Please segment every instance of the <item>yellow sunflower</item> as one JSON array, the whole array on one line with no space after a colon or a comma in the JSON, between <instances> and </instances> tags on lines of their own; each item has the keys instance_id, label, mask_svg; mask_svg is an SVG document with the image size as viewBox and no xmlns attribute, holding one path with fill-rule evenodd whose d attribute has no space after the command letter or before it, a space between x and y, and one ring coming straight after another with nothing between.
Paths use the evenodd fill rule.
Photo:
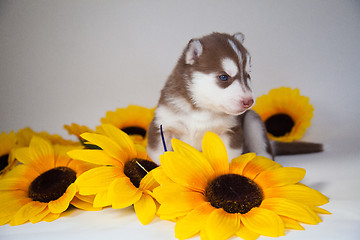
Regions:
<instances>
[{"instance_id":1,"label":"yellow sunflower","mask_svg":"<svg viewBox=\"0 0 360 240\"><path fill-rule=\"evenodd\" d=\"M160 157L161 167L154 170L154 176L161 185L154 190L155 197L160 204L158 214L162 219L175 220L175 236L180 239L186 239L200 233L201 239L214 239L218 240L230 238L233 234L244 239L255 239L262 235L272 237L284 236L286 229L305 229L298 223L316 224L322 221L317 213L330 213L318 207L328 202L328 198L317 191L299 183L305 175L305 170L300 168L285 167L265 157L257 156L253 153L242 155L228 163L228 157L224 144L216 134L208 132L204 137L202 145L203 153L179 140L172 139L173 152L166 152Z\"/></svg>"},{"instance_id":2,"label":"yellow sunflower","mask_svg":"<svg viewBox=\"0 0 360 240\"><path fill-rule=\"evenodd\" d=\"M70 204L85 210L99 210L92 207L91 197L82 197L77 194L77 187L75 183L76 178L85 171L90 169L90 164L69 158L65 153L74 147L55 145L53 146L49 141L34 135L28 147L16 149L14 153L17 160L21 163L8 172L0 181L0 225L6 224L17 225L23 224L28 221L35 223L42 221L52 221L60 217L61 213L65 211Z\"/></svg>"},{"instance_id":3,"label":"yellow sunflower","mask_svg":"<svg viewBox=\"0 0 360 240\"><path fill-rule=\"evenodd\" d=\"M135 105L130 105L126 108L119 108L114 111L108 111L105 117L100 119L102 124L112 124L126 133L127 133L134 142L141 145L146 146L147 140L146 134L149 126L154 116L154 108L151 109Z\"/></svg>"},{"instance_id":4,"label":"yellow sunflower","mask_svg":"<svg viewBox=\"0 0 360 240\"><path fill-rule=\"evenodd\" d=\"M253 108L260 116L264 122L270 139L278 141L289 142L300 139L304 134L306 130L311 124L314 108L309 102L309 98L301 95L299 89L293 89L285 87L270 90L267 95L263 95L257 98L255 106Z\"/></svg>"},{"instance_id":5,"label":"yellow sunflower","mask_svg":"<svg viewBox=\"0 0 360 240\"><path fill-rule=\"evenodd\" d=\"M76 181L80 195L95 195L94 203L94 207L103 207L112 205L112 208L117 209L124 208L133 205L138 218L142 224L146 224L152 221L155 215L157 209L157 205L153 197L152 190L159 185L153 177L151 170L158 166L148 158L144 147L140 145L135 145L128 135L111 124L103 124L101 130L102 134L96 133L85 133L80 136L92 144L97 146L101 149L93 149L73 150L68 153L70 157L91 163L98 164L99 166L88 171L81 175Z\"/></svg>"},{"instance_id":6,"label":"yellow sunflower","mask_svg":"<svg viewBox=\"0 0 360 240\"><path fill-rule=\"evenodd\" d=\"M14 131L9 132L11 133L2 132L0 135L0 177L4 176L6 172L8 172L10 169L14 167L17 162L14 157L13 154L13 150L16 144L16 137Z\"/></svg>"}]
</instances>

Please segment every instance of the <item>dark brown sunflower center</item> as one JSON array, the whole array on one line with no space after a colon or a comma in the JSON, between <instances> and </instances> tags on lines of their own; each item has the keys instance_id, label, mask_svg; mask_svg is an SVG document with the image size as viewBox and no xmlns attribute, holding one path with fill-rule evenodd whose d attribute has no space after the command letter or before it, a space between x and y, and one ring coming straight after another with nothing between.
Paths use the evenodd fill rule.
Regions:
<instances>
[{"instance_id":1,"label":"dark brown sunflower center","mask_svg":"<svg viewBox=\"0 0 360 240\"><path fill-rule=\"evenodd\" d=\"M223 208L225 212L232 213L239 213L244 214L250 211L252 208L260 206L263 199L263 195L262 191L256 183L250 179L246 177L236 174L225 174L227 175L222 175L214 179L207 187L205 192L205 196L212 206L216 208Z\"/></svg>"},{"instance_id":2,"label":"dark brown sunflower center","mask_svg":"<svg viewBox=\"0 0 360 240\"><path fill-rule=\"evenodd\" d=\"M5 169L8 165L9 163L8 161L9 155L7 154L3 155L0 157L0 172Z\"/></svg>"},{"instance_id":3,"label":"dark brown sunflower center","mask_svg":"<svg viewBox=\"0 0 360 240\"><path fill-rule=\"evenodd\" d=\"M76 172L68 167L56 167L41 174L30 184L28 192L29 196L33 201L48 202L55 200L61 197L66 191L69 185L76 181Z\"/></svg>"},{"instance_id":4,"label":"dark brown sunflower center","mask_svg":"<svg viewBox=\"0 0 360 240\"><path fill-rule=\"evenodd\" d=\"M145 176L150 171L158 166L157 164L151 161L142 159L134 159L132 160L127 162L124 167L124 173L130 180L134 186L138 188L140 186L140 182Z\"/></svg>"},{"instance_id":5,"label":"dark brown sunflower center","mask_svg":"<svg viewBox=\"0 0 360 240\"><path fill-rule=\"evenodd\" d=\"M122 129L120 129L124 132L129 135L139 135L143 137L147 136L146 135L146 129L139 127L127 127Z\"/></svg>"},{"instance_id":6,"label":"dark brown sunflower center","mask_svg":"<svg viewBox=\"0 0 360 240\"><path fill-rule=\"evenodd\" d=\"M290 133L295 124L294 121L289 115L285 114L276 114L266 119L265 124L268 133L269 133L276 137L280 137L286 135L284 134Z\"/></svg>"}]
</instances>

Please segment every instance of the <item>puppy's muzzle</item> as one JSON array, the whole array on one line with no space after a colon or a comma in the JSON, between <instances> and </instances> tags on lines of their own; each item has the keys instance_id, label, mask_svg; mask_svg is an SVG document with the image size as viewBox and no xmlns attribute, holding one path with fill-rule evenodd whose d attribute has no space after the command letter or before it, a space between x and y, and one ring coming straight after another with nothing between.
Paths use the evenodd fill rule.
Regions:
<instances>
[{"instance_id":1,"label":"puppy's muzzle","mask_svg":"<svg viewBox=\"0 0 360 240\"><path fill-rule=\"evenodd\" d=\"M243 99L241 102L243 108L247 109L251 107L254 103L254 99L252 98L245 98L247 99Z\"/></svg>"}]
</instances>

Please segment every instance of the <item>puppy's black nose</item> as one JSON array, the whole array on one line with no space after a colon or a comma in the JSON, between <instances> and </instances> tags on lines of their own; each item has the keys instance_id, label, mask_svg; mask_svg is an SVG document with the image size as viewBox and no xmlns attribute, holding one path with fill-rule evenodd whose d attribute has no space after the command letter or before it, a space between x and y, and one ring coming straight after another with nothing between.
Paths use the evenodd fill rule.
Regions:
<instances>
[{"instance_id":1,"label":"puppy's black nose","mask_svg":"<svg viewBox=\"0 0 360 240\"><path fill-rule=\"evenodd\" d=\"M241 100L243 101L241 102L243 107L245 108L249 108L253 105L254 101L252 98L248 98L248 99Z\"/></svg>"}]
</instances>

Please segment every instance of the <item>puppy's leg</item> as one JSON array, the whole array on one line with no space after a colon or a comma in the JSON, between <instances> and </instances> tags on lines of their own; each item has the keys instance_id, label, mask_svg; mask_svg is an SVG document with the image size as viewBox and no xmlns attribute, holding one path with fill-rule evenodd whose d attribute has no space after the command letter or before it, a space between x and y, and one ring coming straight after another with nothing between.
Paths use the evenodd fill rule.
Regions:
<instances>
[{"instance_id":1,"label":"puppy's leg","mask_svg":"<svg viewBox=\"0 0 360 240\"><path fill-rule=\"evenodd\" d=\"M147 151L147 155L156 163L159 164L159 157L164 151L164 150L161 143L161 137L159 127L156 122L156 116L151 123L150 123L147 134L148 139L146 151Z\"/></svg>"},{"instance_id":2,"label":"puppy's leg","mask_svg":"<svg viewBox=\"0 0 360 240\"><path fill-rule=\"evenodd\" d=\"M258 114L251 110L245 113L243 120L243 130L244 146L243 151L244 153L253 152L261 156L267 157L271 159L274 158L269 139L268 139L266 130L262 120Z\"/></svg>"},{"instance_id":3,"label":"puppy's leg","mask_svg":"<svg viewBox=\"0 0 360 240\"><path fill-rule=\"evenodd\" d=\"M147 151L147 153L151 160L157 164L160 165L160 161L159 159L160 155L164 153L164 151L162 147L162 146L158 145L160 146L156 146L156 148L149 148L148 146Z\"/></svg>"},{"instance_id":4,"label":"puppy's leg","mask_svg":"<svg viewBox=\"0 0 360 240\"><path fill-rule=\"evenodd\" d=\"M166 146L168 151L172 150L171 144L171 140L173 137L173 135L171 131L167 130L164 129L164 137L165 143L162 140L162 138L160 130L160 126L158 126L154 117L154 119L151 123L148 130L148 140L147 149L146 147L147 154L155 163L160 164L159 157L161 155L165 152L164 145L165 144Z\"/></svg>"}]
</instances>

